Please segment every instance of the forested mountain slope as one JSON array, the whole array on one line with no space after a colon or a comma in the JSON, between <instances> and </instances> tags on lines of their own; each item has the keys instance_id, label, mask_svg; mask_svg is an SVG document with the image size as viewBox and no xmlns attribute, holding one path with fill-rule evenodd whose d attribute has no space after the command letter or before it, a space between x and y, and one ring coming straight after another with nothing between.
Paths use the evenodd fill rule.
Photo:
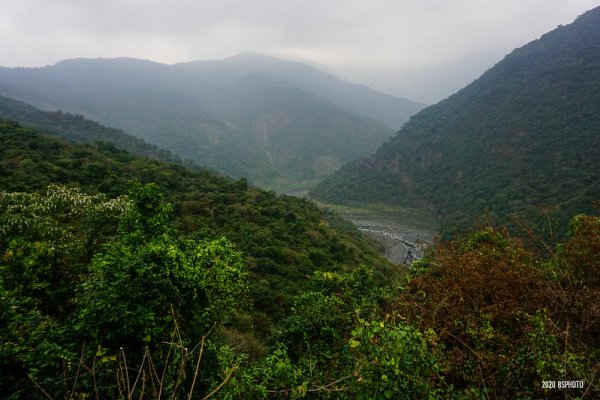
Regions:
<instances>
[{"instance_id":1,"label":"forested mountain slope","mask_svg":"<svg viewBox=\"0 0 600 400\"><path fill-rule=\"evenodd\" d=\"M52 66L41 68L0 68L0 94L23 101L46 110L61 110L84 115L105 125L121 129L190 160L236 177L245 177L255 184L281 188L292 186L307 187L351 160L374 151L384 141L421 105L341 81L330 75L303 64L259 56L244 55L220 61L179 64L172 66L134 59L83 59L62 61Z\"/></svg>"},{"instance_id":2,"label":"forested mountain slope","mask_svg":"<svg viewBox=\"0 0 600 400\"><path fill-rule=\"evenodd\" d=\"M159 160L173 162L182 162L181 158L169 152L149 144L143 140L127 134L122 131L109 128L87 119L82 116L59 111L53 112L45 112L25 103L2 96L0 96L0 118L16 121L23 125L35 128L40 131L45 133L59 136L72 143L92 143L101 142L110 143L121 149L138 155L151 157Z\"/></svg>"},{"instance_id":3,"label":"forested mountain slope","mask_svg":"<svg viewBox=\"0 0 600 400\"><path fill-rule=\"evenodd\" d=\"M2 145L0 149L0 190L25 192L42 191L51 183L80 187L87 193L104 193L112 197L127 193L130 179L156 183L167 194L165 198L174 205L177 226L183 231L200 237L213 239L224 236L233 241L244 254L251 280L251 292L257 313L273 317L282 313L289 304L291 298L302 290L315 270L343 270L355 268L362 262L375 266L381 272L390 268L389 264L373 250L356 229L332 217L331 223L340 228L334 231L326 218L312 203L302 199L284 196L254 188L249 188L245 180L234 181L207 170L197 171L178 165L132 155L113 146L100 144L96 147L68 144L60 139L41 135L35 131L4 120L0 126ZM266 321L261 330L268 330L270 324Z\"/></svg>"},{"instance_id":4,"label":"forested mountain slope","mask_svg":"<svg viewBox=\"0 0 600 400\"><path fill-rule=\"evenodd\" d=\"M438 242L400 275L371 253L351 230L334 228L308 200L282 197L207 172L133 156L112 146L70 145L8 121L0 120L0 353L0 398L169 398L285 399L290 398L338 399L411 398L447 399L488 398L492 399L598 397L600 299L600 217L579 215L571 221L569 238L537 254L524 247L522 239L487 227L449 243ZM565 379L552 387L539 382L557 382L552 378ZM112 195L91 194L99 189Z\"/></svg>"},{"instance_id":5,"label":"forested mountain slope","mask_svg":"<svg viewBox=\"0 0 600 400\"><path fill-rule=\"evenodd\" d=\"M374 155L352 162L317 186L310 194L316 198L332 202L376 202L417 205L435 210L442 219L445 233L471 226L474 218L488 212L489 220L506 223L508 213L517 212L529 218L537 213L536 207L543 204L564 226L569 214L591 211L592 201L600 197L600 90L600 8L596 8L579 17L573 24L559 27L536 40L514 51L472 83L454 95L418 113L388 142L382 145Z\"/></svg>"}]
</instances>

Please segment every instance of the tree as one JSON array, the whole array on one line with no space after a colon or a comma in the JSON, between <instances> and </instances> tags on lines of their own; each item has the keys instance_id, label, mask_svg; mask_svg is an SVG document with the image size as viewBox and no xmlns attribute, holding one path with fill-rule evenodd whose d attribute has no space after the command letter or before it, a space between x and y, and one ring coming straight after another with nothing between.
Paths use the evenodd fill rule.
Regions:
<instances>
[{"instance_id":1,"label":"tree","mask_svg":"<svg viewBox=\"0 0 600 400\"><path fill-rule=\"evenodd\" d=\"M218 342L207 339L208 333L222 324L226 316L235 313L238 303L246 297L247 283L241 254L225 239L195 242L178 236L169 221L170 205L164 203L158 185L133 183L130 194L110 201L103 195L85 195L74 189L50 185L46 194L0 193L0 248L1 252L0 279L2 298L0 332L0 367L14 372L1 377L2 384L18 396L33 397L40 387L55 397L64 397L66 388L71 388L81 394L99 393L104 397L115 397L123 394L121 380L115 380L113 370L122 368L126 353L133 370L150 374L148 359L152 358L152 369L166 371L166 378L137 389L157 392L164 389L180 394L193 389L192 377L202 368L204 381L196 386L197 391L206 391L222 382ZM187 350L176 357L172 346ZM128 385L127 395L132 395Z\"/></svg>"}]
</instances>

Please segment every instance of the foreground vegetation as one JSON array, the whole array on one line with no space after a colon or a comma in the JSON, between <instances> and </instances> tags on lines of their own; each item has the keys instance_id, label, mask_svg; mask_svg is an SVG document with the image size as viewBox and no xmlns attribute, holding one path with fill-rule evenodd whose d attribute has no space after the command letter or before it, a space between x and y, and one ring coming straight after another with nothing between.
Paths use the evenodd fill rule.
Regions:
<instances>
[{"instance_id":1,"label":"foreground vegetation","mask_svg":"<svg viewBox=\"0 0 600 400\"><path fill-rule=\"evenodd\" d=\"M571 220L565 240L545 243L543 235L529 228L523 239L488 226L450 242L438 242L405 271L385 263L349 228L332 215L327 220L312 203L248 187L246 183L130 155L103 143L95 147L69 145L9 122L1 122L2 146L0 153L0 397L17 398L212 398L435 399L592 398L598 396L600 317L600 217L580 214ZM542 387L562 381L575 381L576 389Z\"/></svg>"},{"instance_id":2,"label":"foreground vegetation","mask_svg":"<svg viewBox=\"0 0 600 400\"><path fill-rule=\"evenodd\" d=\"M270 332L273 319L282 315L291 304L294 295L304 290L315 270L344 271L357 267L362 263L372 265L381 278L395 268L377 254L352 226L340 223L334 215L329 215L329 220L309 201L249 187L245 180L233 181L207 170L194 171L183 166L135 156L106 143L94 145L70 145L59 139L45 136L11 122L0 122L0 134L3 145L0 149L0 188L7 191L44 192L49 184L54 183L80 188L87 193L103 193L112 198L128 193L130 180L157 183L165 193L167 201L173 204L173 223L184 233L200 239L217 239L224 236L231 240L245 256L244 260L251 283L251 301L255 306L252 318L259 327L259 332Z\"/></svg>"},{"instance_id":3,"label":"foreground vegetation","mask_svg":"<svg viewBox=\"0 0 600 400\"><path fill-rule=\"evenodd\" d=\"M296 296L292 307L276 321L265 349L251 348L237 329L249 324L244 315L248 293L248 272L241 255L227 239L194 240L173 227L169 219L172 210L156 185L133 183L128 195L109 200L105 195L85 195L78 190L52 185L43 193L0 193L1 309L0 382L6 398L208 398L499 398L573 398L598 395L600 316L598 301L600 293L600 217L580 215L572 219L569 239L550 248L545 256L528 251L519 240L488 227L453 242L435 244L423 259L412 264L409 274L383 286L377 284L372 269L364 266L349 272L315 272L306 290ZM578 381L584 386L574 389L542 389L544 381Z\"/></svg>"}]
</instances>

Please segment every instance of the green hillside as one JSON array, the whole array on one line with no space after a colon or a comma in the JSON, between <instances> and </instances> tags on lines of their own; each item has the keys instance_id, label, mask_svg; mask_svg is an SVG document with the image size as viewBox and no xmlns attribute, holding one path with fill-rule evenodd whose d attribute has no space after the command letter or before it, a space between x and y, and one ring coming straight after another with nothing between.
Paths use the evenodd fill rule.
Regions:
<instances>
[{"instance_id":1,"label":"green hillside","mask_svg":"<svg viewBox=\"0 0 600 400\"><path fill-rule=\"evenodd\" d=\"M229 125L245 133L246 137L260 149L262 156L279 175L276 179L256 178L255 183L276 189L284 188L287 182L289 187L304 187L339 169L350 159L375 151L378 144L391 136L389 131L380 123L341 109L308 93L281 82L276 82L265 76L254 75L245 77L221 92L221 96L214 96L206 107L222 120L227 120Z\"/></svg>"},{"instance_id":2,"label":"green hillside","mask_svg":"<svg viewBox=\"0 0 600 400\"><path fill-rule=\"evenodd\" d=\"M122 131L108 128L85 118L81 115L76 115L61 111L51 112L45 112L25 103L2 96L0 96L0 118L16 121L23 125L31 127L48 134L58 135L69 142L76 143L88 143L92 144L99 141L113 144L118 148L139 155L170 162L181 162L181 158L167 151L161 149L133 136L126 134Z\"/></svg>"},{"instance_id":3,"label":"green hillside","mask_svg":"<svg viewBox=\"0 0 600 400\"><path fill-rule=\"evenodd\" d=\"M538 214L540 205L563 226L571 214L592 211L592 201L600 196L600 94L595 88L600 84L600 7L583 15L570 25L561 27L514 51L475 81L454 95L422 111L411 119L390 141L381 146L374 155L351 163L313 189L310 196L323 201L344 203L361 202L415 205L434 210L442 221L444 234L470 227L475 219L485 214L490 222L508 223L508 214L516 212L531 220Z\"/></svg>"},{"instance_id":4,"label":"green hillside","mask_svg":"<svg viewBox=\"0 0 600 400\"><path fill-rule=\"evenodd\" d=\"M136 156L107 143L70 144L57 137L44 135L11 121L0 119L0 336L0 397L7 398L64 392L64 382L55 375L57 363L70 361L63 371L65 381L73 379L72 360L93 365L75 385L82 384L83 391L113 398L118 391L119 378L112 379L118 361L113 351L124 348L132 365L143 361L144 352L163 368L170 385L166 388L154 381L154 388L172 393L191 391L189 379L180 388L183 370L192 365L187 356L161 352L171 335L172 346L195 346L203 335L216 331L202 363L203 379L195 388L205 394L220 379L220 365L228 365L227 357L263 359L297 298L314 289L322 274L356 275L372 291L403 270L385 261L356 228L333 215L324 215L310 201L249 187L245 179L236 181L207 170L193 170L184 166ZM81 120L74 117L74 126L65 127L66 132L76 132ZM196 358L197 346L191 350Z\"/></svg>"},{"instance_id":5,"label":"green hillside","mask_svg":"<svg viewBox=\"0 0 600 400\"><path fill-rule=\"evenodd\" d=\"M93 147L85 145L72 145L58 139L45 136L11 122L3 121L1 127L2 146L0 150L0 189L7 191L43 191L51 183L76 186L89 193L104 193L112 197L127 193L130 179L157 183L167 194L166 199L173 204L176 225L183 231L200 237L213 239L224 236L233 241L244 254L252 283L251 290L256 310L273 317L284 312L292 299L308 282L307 278L317 270L343 271L352 269L363 263L376 266L382 273L391 267L351 225L344 224L331 215L331 222L310 202L298 198L283 196L248 186L245 180L234 181L207 170L197 171L182 166L139 157L105 144ZM330 222L340 228L336 230L330 228ZM268 322L263 330L271 329Z\"/></svg>"},{"instance_id":6,"label":"green hillside","mask_svg":"<svg viewBox=\"0 0 600 400\"><path fill-rule=\"evenodd\" d=\"M355 231L334 218L327 219L309 201L249 188L244 180L235 181L207 172L134 156L111 146L72 145L11 122L0 120L0 178L0 397L8 399L111 398L330 399L436 399L598 398L600 327L600 217L579 215L572 218L569 237L537 253L523 246L523 239L488 227L448 243L438 242L401 274L372 253Z\"/></svg>"}]
</instances>

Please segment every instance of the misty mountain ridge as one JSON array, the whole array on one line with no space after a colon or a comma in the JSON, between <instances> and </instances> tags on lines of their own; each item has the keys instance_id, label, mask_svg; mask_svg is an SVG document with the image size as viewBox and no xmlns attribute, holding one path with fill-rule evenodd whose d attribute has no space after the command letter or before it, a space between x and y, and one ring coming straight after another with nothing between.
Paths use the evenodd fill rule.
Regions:
<instances>
[{"instance_id":1,"label":"misty mountain ridge","mask_svg":"<svg viewBox=\"0 0 600 400\"><path fill-rule=\"evenodd\" d=\"M128 134L120 130L112 129L85 118L81 115L67 113L60 111L53 112L43 111L28 104L2 96L0 96L0 118L14 121L24 126L36 129L47 134L58 136L71 143L97 144L102 141L103 145L109 144L117 148L139 156L144 156L165 162L178 163L185 163L182 159L174 154L150 144L139 138Z\"/></svg>"},{"instance_id":2,"label":"misty mountain ridge","mask_svg":"<svg viewBox=\"0 0 600 400\"><path fill-rule=\"evenodd\" d=\"M486 214L489 221L503 224L510 222L509 214L516 212L530 219L540 215L537 206L544 206L549 214L565 226L569 215L592 211L592 203L600 194L600 93L596 90L600 85L600 6L581 16L572 24L560 27L511 53L468 86L446 99L419 112L388 142L382 145L374 155L352 162L314 188L310 195L323 201L348 203L363 202L416 205L434 210L442 220L444 232L463 231L471 227L477 217Z\"/></svg>"},{"instance_id":3,"label":"misty mountain ridge","mask_svg":"<svg viewBox=\"0 0 600 400\"><path fill-rule=\"evenodd\" d=\"M423 105L380 93L367 87L348 83L308 65L254 54L241 54L219 61L201 61L169 65L129 58L105 59L71 59L41 68L0 68L0 94L28 103L45 110L63 110L83 115L111 127L118 128L197 163L236 177L245 177L255 184L278 188L310 186L345 163L373 151Z\"/></svg>"},{"instance_id":4,"label":"misty mountain ridge","mask_svg":"<svg viewBox=\"0 0 600 400\"><path fill-rule=\"evenodd\" d=\"M341 107L371 118L383 123L393 130L397 130L414 114L424 108L426 104L416 103L407 99L379 92L365 85L347 82L329 72L314 66L296 61L285 60L255 53L245 52L225 59L221 61L199 61L174 65L183 69L191 67L201 69L213 82L218 80L220 74L239 77L259 72L292 85L320 97Z\"/></svg>"}]
</instances>

